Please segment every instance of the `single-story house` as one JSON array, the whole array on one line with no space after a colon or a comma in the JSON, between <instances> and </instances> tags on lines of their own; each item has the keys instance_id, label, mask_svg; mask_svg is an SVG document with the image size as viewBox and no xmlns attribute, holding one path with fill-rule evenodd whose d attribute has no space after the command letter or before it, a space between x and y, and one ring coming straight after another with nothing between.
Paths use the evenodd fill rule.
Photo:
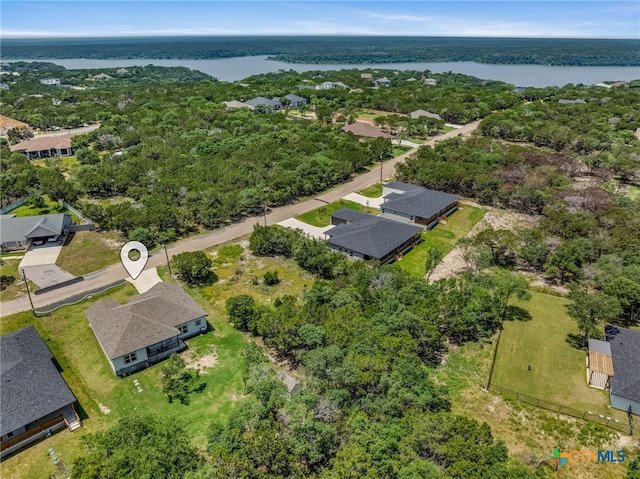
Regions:
<instances>
[{"instance_id":1,"label":"single-story house","mask_svg":"<svg viewBox=\"0 0 640 479\"><path fill-rule=\"evenodd\" d=\"M113 79L113 77L109 75L104 73L100 73L92 77L92 80L97 81L109 80Z\"/></svg>"},{"instance_id":2,"label":"single-story house","mask_svg":"<svg viewBox=\"0 0 640 479\"><path fill-rule=\"evenodd\" d=\"M0 89L7 90L11 89L10 88L8 84L3 82L1 83L0 84Z\"/></svg>"},{"instance_id":3,"label":"single-story house","mask_svg":"<svg viewBox=\"0 0 640 479\"><path fill-rule=\"evenodd\" d=\"M307 104L307 100L303 97L293 94L289 94L284 97L288 102L289 106L294 108L298 108Z\"/></svg>"},{"instance_id":4,"label":"single-story house","mask_svg":"<svg viewBox=\"0 0 640 479\"><path fill-rule=\"evenodd\" d=\"M34 242L59 242L62 244L72 222L70 215L63 213L55 214L21 217L17 217L11 214L0 215L0 251L4 252L14 250L26 250Z\"/></svg>"},{"instance_id":5,"label":"single-story house","mask_svg":"<svg viewBox=\"0 0 640 479\"><path fill-rule=\"evenodd\" d=\"M375 83L379 86L391 87L391 82L388 78L384 77L376 80L375 79Z\"/></svg>"},{"instance_id":6,"label":"single-story house","mask_svg":"<svg viewBox=\"0 0 640 479\"><path fill-rule=\"evenodd\" d=\"M446 193L400 182L392 182L383 185L383 195L384 201L380 206L380 212L383 217L398 221L419 225L428 229L432 228L441 221L459 208L459 195Z\"/></svg>"},{"instance_id":7,"label":"single-story house","mask_svg":"<svg viewBox=\"0 0 640 479\"><path fill-rule=\"evenodd\" d=\"M572 100L568 99L559 99L558 102L560 104L586 104L586 101L582 99L579 98L579 99Z\"/></svg>"},{"instance_id":8,"label":"single-story house","mask_svg":"<svg viewBox=\"0 0 640 479\"><path fill-rule=\"evenodd\" d=\"M613 376L609 376L609 387L611 407L640 416L640 332L620 327L605 324L605 340L610 346L613 369Z\"/></svg>"},{"instance_id":9,"label":"single-story house","mask_svg":"<svg viewBox=\"0 0 640 479\"><path fill-rule=\"evenodd\" d=\"M207 313L177 284L158 283L145 293L128 299L128 303L123 305L113 301L98 301L87 310L86 315L97 339L115 374L121 377L131 374L158 362L171 354L186 348L183 340L206 331L207 325L206 319Z\"/></svg>"},{"instance_id":10,"label":"single-story house","mask_svg":"<svg viewBox=\"0 0 640 479\"><path fill-rule=\"evenodd\" d=\"M58 136L50 135L35 137L10 146L10 151L16 151L27 154L29 159L48 158L58 156L62 157L71 156L73 153L71 142L73 135L68 134Z\"/></svg>"},{"instance_id":11,"label":"single-story house","mask_svg":"<svg viewBox=\"0 0 640 479\"><path fill-rule=\"evenodd\" d=\"M423 84L429 86L436 86L437 84L437 80L432 78L424 78L423 80Z\"/></svg>"},{"instance_id":12,"label":"single-story house","mask_svg":"<svg viewBox=\"0 0 640 479\"><path fill-rule=\"evenodd\" d=\"M254 111L255 107L245 103L238 101L233 100L235 101L224 101L225 106L227 110L242 108L248 108Z\"/></svg>"},{"instance_id":13,"label":"single-story house","mask_svg":"<svg viewBox=\"0 0 640 479\"><path fill-rule=\"evenodd\" d=\"M60 374L53 355L34 327L28 327L0 336L0 452L0 457L10 454L43 437L47 437L54 431L66 426L72 431L82 426L73 406L76 398Z\"/></svg>"},{"instance_id":14,"label":"single-story house","mask_svg":"<svg viewBox=\"0 0 640 479\"><path fill-rule=\"evenodd\" d=\"M261 105L265 107L270 111L277 111L281 109L282 105L279 99L277 98L270 99L262 97L258 97L251 99L244 102L246 106L247 105L251 106L255 108Z\"/></svg>"},{"instance_id":15,"label":"single-story house","mask_svg":"<svg viewBox=\"0 0 640 479\"><path fill-rule=\"evenodd\" d=\"M372 73L361 73L360 77L362 78L360 79L371 80L373 77Z\"/></svg>"},{"instance_id":16,"label":"single-story house","mask_svg":"<svg viewBox=\"0 0 640 479\"><path fill-rule=\"evenodd\" d=\"M526 87L514 87L512 90L512 92L517 94L521 94L525 93L526 89Z\"/></svg>"},{"instance_id":17,"label":"single-story house","mask_svg":"<svg viewBox=\"0 0 640 479\"><path fill-rule=\"evenodd\" d=\"M357 136L375 138L381 137L382 138L390 138L390 134L387 133L378 127L368 122L363 122L357 121L350 124L343 125L342 130L346 132L350 132Z\"/></svg>"},{"instance_id":18,"label":"single-story house","mask_svg":"<svg viewBox=\"0 0 640 479\"><path fill-rule=\"evenodd\" d=\"M589 386L601 389L607 389L610 385L610 378L614 375L610 342L592 339L588 339L588 353L586 358L587 362L587 381Z\"/></svg>"},{"instance_id":19,"label":"single-story house","mask_svg":"<svg viewBox=\"0 0 640 479\"><path fill-rule=\"evenodd\" d=\"M316 91L317 90L327 90L338 87L343 88L349 88L347 85L342 82L335 82L327 81L315 86Z\"/></svg>"},{"instance_id":20,"label":"single-story house","mask_svg":"<svg viewBox=\"0 0 640 479\"><path fill-rule=\"evenodd\" d=\"M324 233L329 236L328 247L333 250L341 252L351 258L358 259L378 259L383 265L398 259L407 251L414 247L420 240L421 228L349 209L343 208L331 214L331 224L335 226Z\"/></svg>"},{"instance_id":21,"label":"single-story house","mask_svg":"<svg viewBox=\"0 0 640 479\"><path fill-rule=\"evenodd\" d=\"M55 85L60 86L61 84L60 79L58 78L44 78L40 80L40 83L44 85Z\"/></svg>"},{"instance_id":22,"label":"single-story house","mask_svg":"<svg viewBox=\"0 0 640 479\"><path fill-rule=\"evenodd\" d=\"M126 68L122 67L115 72L120 75L125 75L130 73Z\"/></svg>"},{"instance_id":23,"label":"single-story house","mask_svg":"<svg viewBox=\"0 0 640 479\"><path fill-rule=\"evenodd\" d=\"M409 117L413 119L417 119L423 117L436 119L440 120L442 119L440 115L421 109L419 109L409 113Z\"/></svg>"}]
</instances>

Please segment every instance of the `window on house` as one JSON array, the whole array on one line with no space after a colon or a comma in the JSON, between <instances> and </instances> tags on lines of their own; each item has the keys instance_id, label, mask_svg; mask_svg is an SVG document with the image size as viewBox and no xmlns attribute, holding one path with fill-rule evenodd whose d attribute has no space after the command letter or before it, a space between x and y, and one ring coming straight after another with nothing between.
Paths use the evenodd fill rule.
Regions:
<instances>
[{"instance_id":1,"label":"window on house","mask_svg":"<svg viewBox=\"0 0 640 479\"><path fill-rule=\"evenodd\" d=\"M197 319L195 322L195 324L196 326L200 326L201 324L201 319Z\"/></svg>"},{"instance_id":2,"label":"window on house","mask_svg":"<svg viewBox=\"0 0 640 479\"><path fill-rule=\"evenodd\" d=\"M13 432L9 432L8 434L7 432L7 438L9 438L13 437L14 433Z\"/></svg>"},{"instance_id":3,"label":"window on house","mask_svg":"<svg viewBox=\"0 0 640 479\"><path fill-rule=\"evenodd\" d=\"M182 335L188 331L188 326L186 324L178 327L179 330Z\"/></svg>"},{"instance_id":4,"label":"window on house","mask_svg":"<svg viewBox=\"0 0 640 479\"><path fill-rule=\"evenodd\" d=\"M131 353L124 356L124 360L125 364L128 364L137 360L137 353L133 352L135 353Z\"/></svg>"}]
</instances>

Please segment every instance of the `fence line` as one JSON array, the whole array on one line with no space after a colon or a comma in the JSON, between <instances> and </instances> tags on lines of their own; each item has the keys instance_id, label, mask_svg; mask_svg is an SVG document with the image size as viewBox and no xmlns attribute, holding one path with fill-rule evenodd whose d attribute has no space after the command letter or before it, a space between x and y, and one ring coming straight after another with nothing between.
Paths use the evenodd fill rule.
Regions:
<instances>
[{"instance_id":1,"label":"fence line","mask_svg":"<svg viewBox=\"0 0 640 479\"><path fill-rule=\"evenodd\" d=\"M499 386L493 385L489 389L505 397L511 397L519 401L553 412L592 422L618 431L624 434L630 434L628 427L610 418L602 417L589 411L582 411L569 407L557 404L531 396Z\"/></svg>"},{"instance_id":2,"label":"fence line","mask_svg":"<svg viewBox=\"0 0 640 479\"><path fill-rule=\"evenodd\" d=\"M94 222L84 216L81 212L72 206L70 205L65 201L61 199L60 198L59 202L62 206L73 213L81 219L84 223L92 225L95 227Z\"/></svg>"},{"instance_id":3,"label":"fence line","mask_svg":"<svg viewBox=\"0 0 640 479\"><path fill-rule=\"evenodd\" d=\"M39 193L33 193L31 194L26 196L8 205L7 205L0 209L0 214L4 214L8 213L21 206L32 197Z\"/></svg>"}]
</instances>

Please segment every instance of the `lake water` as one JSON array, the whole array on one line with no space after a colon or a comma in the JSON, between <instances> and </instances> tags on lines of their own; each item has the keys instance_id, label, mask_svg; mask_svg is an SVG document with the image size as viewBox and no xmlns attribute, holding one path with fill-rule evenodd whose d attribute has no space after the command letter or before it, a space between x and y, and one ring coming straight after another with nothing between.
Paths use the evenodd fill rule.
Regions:
<instances>
[{"instance_id":1,"label":"lake water","mask_svg":"<svg viewBox=\"0 0 640 479\"><path fill-rule=\"evenodd\" d=\"M346 69L381 69L429 71L433 73L450 71L474 76L482 79L499 80L519 86L543 87L548 86L562 86L568 83L594 84L604 81L625 81L640 79L640 67L594 67L480 64L473 62L454 62L432 63L423 62L376 64L300 64L266 60L267 56L249 56L223 59L189 60L148 60L140 59L126 60L61 59L41 60L55 63L69 69L93 69L136 66L152 64L158 66L183 66L209 74L222 81L230 82L240 80L252 75L292 69L299 72L314 70L324 71Z\"/></svg>"}]
</instances>

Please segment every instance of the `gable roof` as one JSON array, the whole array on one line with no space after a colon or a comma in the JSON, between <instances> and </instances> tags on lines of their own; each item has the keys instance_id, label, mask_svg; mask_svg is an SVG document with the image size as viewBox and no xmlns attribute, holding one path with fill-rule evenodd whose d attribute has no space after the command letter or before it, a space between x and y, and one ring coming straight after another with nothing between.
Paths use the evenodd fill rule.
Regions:
<instances>
[{"instance_id":1,"label":"gable roof","mask_svg":"<svg viewBox=\"0 0 640 479\"><path fill-rule=\"evenodd\" d=\"M258 97L245 101L245 105L249 105L255 107L259 105L263 105L274 108L277 107L281 107L281 103L278 99L274 98L275 99L270 99L263 97Z\"/></svg>"},{"instance_id":2,"label":"gable roof","mask_svg":"<svg viewBox=\"0 0 640 479\"><path fill-rule=\"evenodd\" d=\"M21 142L14 145L10 146L10 150L13 151L34 152L55 149L71 149L71 140L74 135L72 134L67 134L65 135L55 136L51 135L36 137Z\"/></svg>"},{"instance_id":3,"label":"gable roof","mask_svg":"<svg viewBox=\"0 0 640 479\"><path fill-rule=\"evenodd\" d=\"M420 227L394 221L360 212L357 220L350 224L341 224L334 227L324 233L330 236L329 244L339 247L358 252L377 259L381 259L422 231Z\"/></svg>"},{"instance_id":4,"label":"gable roof","mask_svg":"<svg viewBox=\"0 0 640 479\"><path fill-rule=\"evenodd\" d=\"M419 109L409 113L410 118L415 119L422 117L426 117L430 118L441 119L440 115L421 109Z\"/></svg>"},{"instance_id":5,"label":"gable roof","mask_svg":"<svg viewBox=\"0 0 640 479\"><path fill-rule=\"evenodd\" d=\"M238 101L233 100L235 101L226 101L222 102L225 104L226 109L249 108L253 110L255 107L251 105Z\"/></svg>"},{"instance_id":6,"label":"gable roof","mask_svg":"<svg viewBox=\"0 0 640 479\"><path fill-rule=\"evenodd\" d=\"M424 218L429 218L446 208L459 199L459 195L418 187L400 194L396 193L392 193L385 196L385 202L380 205L381 211L386 210L391 210L414 216L418 216Z\"/></svg>"},{"instance_id":7,"label":"gable roof","mask_svg":"<svg viewBox=\"0 0 640 479\"><path fill-rule=\"evenodd\" d=\"M0 435L4 435L75 402L76 398L58 371L53 361L53 355L34 327L30 326L0 337Z\"/></svg>"},{"instance_id":8,"label":"gable roof","mask_svg":"<svg viewBox=\"0 0 640 479\"><path fill-rule=\"evenodd\" d=\"M558 102L560 104L586 104L586 101L582 99L579 98L579 99L572 100L568 99L559 99Z\"/></svg>"},{"instance_id":9,"label":"gable roof","mask_svg":"<svg viewBox=\"0 0 640 479\"><path fill-rule=\"evenodd\" d=\"M40 237L61 235L66 225L71 224L71 217L67 214L62 213L58 214L42 215L37 216L17 217L10 215L0 215L0 244L26 240Z\"/></svg>"},{"instance_id":10,"label":"gable roof","mask_svg":"<svg viewBox=\"0 0 640 479\"><path fill-rule=\"evenodd\" d=\"M375 138L381 137L384 138L389 138L390 136L388 133L384 132L379 128L371 123L357 121L351 124L347 124L342 127L342 130L346 132L350 132L357 136L361 136Z\"/></svg>"},{"instance_id":11,"label":"gable roof","mask_svg":"<svg viewBox=\"0 0 640 479\"><path fill-rule=\"evenodd\" d=\"M284 97L287 99L292 103L298 103L302 102L306 103L307 102L306 98L293 94L289 94Z\"/></svg>"},{"instance_id":12,"label":"gable roof","mask_svg":"<svg viewBox=\"0 0 640 479\"><path fill-rule=\"evenodd\" d=\"M138 350L176 336L180 334L177 326L198 318L204 317L208 314L177 284L157 283L149 291L129 299L127 304L122 305L112 301L99 301L90 307L86 312L89 322L105 353L110 360Z\"/></svg>"},{"instance_id":13,"label":"gable roof","mask_svg":"<svg viewBox=\"0 0 640 479\"><path fill-rule=\"evenodd\" d=\"M372 215L358 211L348 208L341 208L330 215L334 218L350 222L354 222L356 221L370 218Z\"/></svg>"},{"instance_id":14,"label":"gable roof","mask_svg":"<svg viewBox=\"0 0 640 479\"><path fill-rule=\"evenodd\" d=\"M605 325L605 340L610 343L611 353L613 361L614 375L610 381L610 389L611 393L617 396L637 401L640 401L640 331L635 331L610 325Z\"/></svg>"}]
</instances>

